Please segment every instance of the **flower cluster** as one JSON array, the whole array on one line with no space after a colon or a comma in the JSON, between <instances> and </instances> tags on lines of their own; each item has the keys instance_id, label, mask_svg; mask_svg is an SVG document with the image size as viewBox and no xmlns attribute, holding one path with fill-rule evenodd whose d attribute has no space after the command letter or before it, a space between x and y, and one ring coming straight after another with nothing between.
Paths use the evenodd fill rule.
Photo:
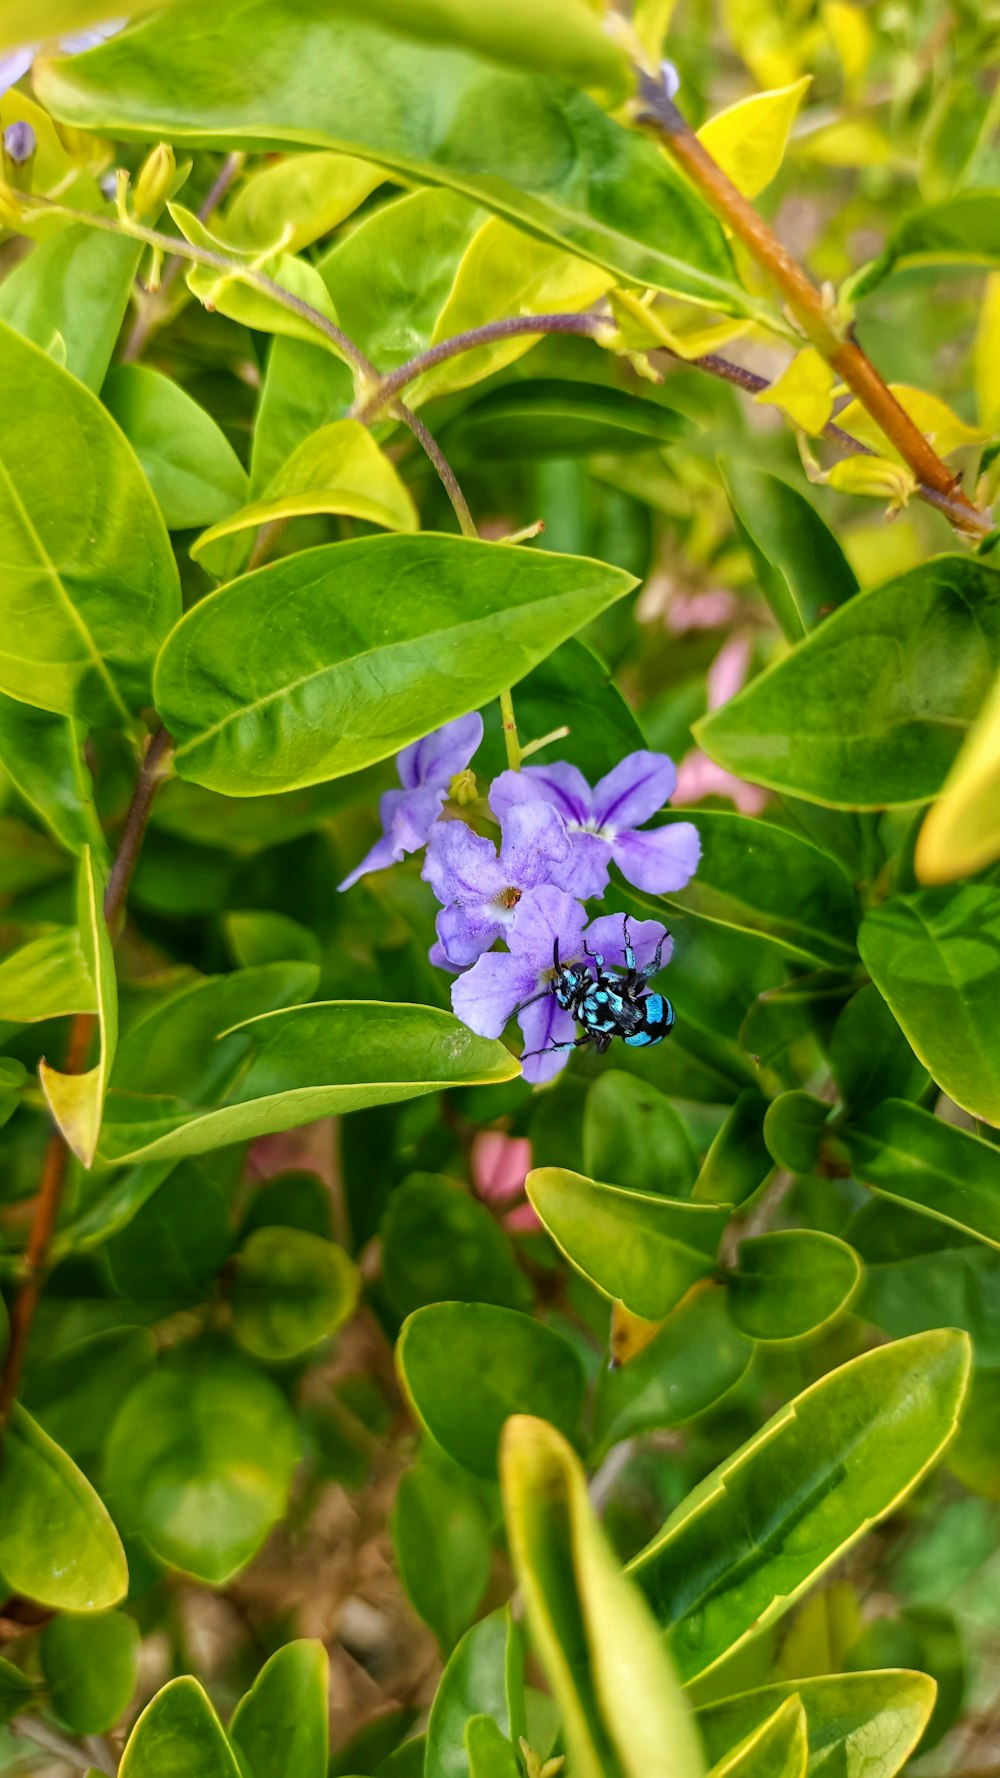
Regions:
<instances>
[{"instance_id":1,"label":"flower cluster","mask_svg":"<svg viewBox=\"0 0 1000 1778\"><path fill-rule=\"evenodd\" d=\"M677 785L675 767L665 755L643 750L628 755L592 789L576 766L563 763L505 771L492 783L487 806L500 828L499 848L460 818L442 818L446 800L469 807L477 795L469 765L483 737L482 718L475 714L458 719L404 750L397 758L401 788L386 792L379 805L383 834L359 866L339 886L345 890L367 872L381 869L426 845L423 873L441 906L430 960L457 975L451 998L456 1015L479 1035L498 1038L515 1012L526 1044L525 1079L547 1081L564 1066L576 1029L573 1018L550 993L556 942L562 965L599 951L612 969L625 967L623 921L617 913L589 920L582 903L604 896L613 862L628 882L652 894L674 893L684 887L697 869L701 846L696 828L687 822L652 828L645 826L666 804ZM656 920L629 923L638 968L650 965L666 929Z\"/></svg>"}]
</instances>

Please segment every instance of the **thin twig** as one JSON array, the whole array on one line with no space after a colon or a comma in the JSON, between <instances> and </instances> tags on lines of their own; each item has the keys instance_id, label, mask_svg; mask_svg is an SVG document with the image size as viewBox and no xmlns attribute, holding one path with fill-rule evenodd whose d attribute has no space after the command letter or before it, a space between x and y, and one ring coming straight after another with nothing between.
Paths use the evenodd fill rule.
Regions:
<instances>
[{"instance_id":1,"label":"thin twig","mask_svg":"<svg viewBox=\"0 0 1000 1778\"><path fill-rule=\"evenodd\" d=\"M86 1748L38 1719L18 1715L11 1719L8 1726L15 1736L32 1742L80 1771L95 1769L113 1778L118 1768L109 1749L97 1749L90 1742Z\"/></svg>"},{"instance_id":2,"label":"thin twig","mask_svg":"<svg viewBox=\"0 0 1000 1778\"><path fill-rule=\"evenodd\" d=\"M458 519L463 535L474 538L478 537L478 531L463 493L450 464L424 423L405 406L398 403L394 411L421 445L438 474Z\"/></svg>"},{"instance_id":3,"label":"thin twig","mask_svg":"<svg viewBox=\"0 0 1000 1778\"><path fill-rule=\"evenodd\" d=\"M564 334L593 338L601 332L615 332L615 324L607 318L588 313L567 312L512 317L499 320L451 336L412 358L384 378L355 405L351 415L369 424L393 397L424 372L456 355L510 338L549 334Z\"/></svg>"},{"instance_id":4,"label":"thin twig","mask_svg":"<svg viewBox=\"0 0 1000 1778\"><path fill-rule=\"evenodd\" d=\"M172 739L162 725L150 739L141 764L116 855L109 875L104 901L104 916L114 942L118 937L125 902L138 857L156 792L166 773L166 764L173 745Z\"/></svg>"},{"instance_id":5,"label":"thin twig","mask_svg":"<svg viewBox=\"0 0 1000 1778\"><path fill-rule=\"evenodd\" d=\"M955 478L895 396L852 336L843 337L829 306L810 278L706 149L668 95L663 82L637 70L639 89L637 121L651 130L707 200L712 209L734 232L777 286L808 339L853 392L894 445L919 482L954 501L956 511L962 514L961 528L978 537L989 532L990 522L957 487Z\"/></svg>"},{"instance_id":6,"label":"thin twig","mask_svg":"<svg viewBox=\"0 0 1000 1778\"><path fill-rule=\"evenodd\" d=\"M136 318L121 354L121 362L127 364L136 362L142 355L150 335L160 320L166 318L167 306L166 299L181 273L185 261L174 253L164 266L158 290L147 295ZM244 151L235 151L227 156L214 182L197 212L200 221L205 222L212 216L245 163L246 157Z\"/></svg>"}]
</instances>

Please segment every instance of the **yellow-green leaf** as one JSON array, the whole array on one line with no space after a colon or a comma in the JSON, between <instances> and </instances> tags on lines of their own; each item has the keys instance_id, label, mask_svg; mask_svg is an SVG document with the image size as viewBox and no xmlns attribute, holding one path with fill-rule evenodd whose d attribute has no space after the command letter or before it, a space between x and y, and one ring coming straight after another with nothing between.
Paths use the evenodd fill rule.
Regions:
<instances>
[{"instance_id":1,"label":"yellow-green leaf","mask_svg":"<svg viewBox=\"0 0 1000 1778\"><path fill-rule=\"evenodd\" d=\"M975 351L975 386L980 424L987 433L994 434L1000 431L1000 273L992 273L986 280L980 312Z\"/></svg>"},{"instance_id":2,"label":"yellow-green leaf","mask_svg":"<svg viewBox=\"0 0 1000 1778\"><path fill-rule=\"evenodd\" d=\"M294 254L329 232L354 211L386 178L385 170L356 157L329 151L290 155L256 170L241 186L226 211L218 233L237 250L256 253L269 249L282 249Z\"/></svg>"},{"instance_id":3,"label":"yellow-green leaf","mask_svg":"<svg viewBox=\"0 0 1000 1778\"><path fill-rule=\"evenodd\" d=\"M339 352L327 334L311 320L291 310L253 282L254 275L259 273L336 324L336 315L324 281L313 265L285 250L262 259L252 253L239 253L205 227L197 216L180 204L169 204L168 211L184 238L194 246L222 255L240 269L222 269L209 264L191 263L186 278L192 294L211 311L216 311L257 330L295 338Z\"/></svg>"},{"instance_id":4,"label":"yellow-green leaf","mask_svg":"<svg viewBox=\"0 0 1000 1778\"><path fill-rule=\"evenodd\" d=\"M632 350L647 350L652 346L662 346L687 361L720 350L751 331L753 323L747 319L731 318L706 318L706 310L701 306L668 300L653 303L654 292L648 292L645 300L639 300L633 292L618 290L612 294L611 305L619 324L619 333L614 342Z\"/></svg>"},{"instance_id":5,"label":"yellow-green leaf","mask_svg":"<svg viewBox=\"0 0 1000 1778\"><path fill-rule=\"evenodd\" d=\"M395 531L416 531L420 524L412 498L396 470L363 424L348 418L319 429L304 441L293 453L259 498L203 532L190 551L196 558L215 541L251 527L313 513L338 513L356 517Z\"/></svg>"},{"instance_id":6,"label":"yellow-green leaf","mask_svg":"<svg viewBox=\"0 0 1000 1778\"><path fill-rule=\"evenodd\" d=\"M916 869L919 880L927 884L944 884L979 871L1000 856L1000 677L997 678L976 725L966 740L946 780L940 797L931 809L921 829L916 848Z\"/></svg>"},{"instance_id":7,"label":"yellow-green leaf","mask_svg":"<svg viewBox=\"0 0 1000 1778\"><path fill-rule=\"evenodd\" d=\"M807 1719L800 1698L795 1693L778 1707L775 1713L714 1765L708 1778L805 1778L809 1755Z\"/></svg>"},{"instance_id":8,"label":"yellow-green leaf","mask_svg":"<svg viewBox=\"0 0 1000 1778\"><path fill-rule=\"evenodd\" d=\"M41 935L15 951L0 964L0 1019L18 1024L35 1022L76 1013L89 1013L96 1010L96 987L84 955L77 928L59 928Z\"/></svg>"},{"instance_id":9,"label":"yellow-green leaf","mask_svg":"<svg viewBox=\"0 0 1000 1778\"><path fill-rule=\"evenodd\" d=\"M528 1416L513 1416L506 1422L501 1447L501 1476L509 1541L534 1640L559 1705L575 1778L702 1778L705 1766L699 1742L656 1624L637 1589L623 1575L590 1506L584 1470L566 1440L547 1422Z\"/></svg>"},{"instance_id":10,"label":"yellow-green leaf","mask_svg":"<svg viewBox=\"0 0 1000 1778\"><path fill-rule=\"evenodd\" d=\"M811 76L804 76L793 84L751 96L727 108L707 121L697 133L700 140L744 196L754 198L770 183L780 169L791 128L811 81Z\"/></svg>"},{"instance_id":11,"label":"yellow-green leaf","mask_svg":"<svg viewBox=\"0 0 1000 1778\"><path fill-rule=\"evenodd\" d=\"M872 52L874 35L869 16L861 7L846 0L824 0L821 17L843 67L846 93L853 98L860 91Z\"/></svg>"},{"instance_id":12,"label":"yellow-green leaf","mask_svg":"<svg viewBox=\"0 0 1000 1778\"><path fill-rule=\"evenodd\" d=\"M895 509L906 505L918 486L917 478L903 462L882 456L859 456L844 457L821 477L825 483L839 492L887 501L891 508Z\"/></svg>"},{"instance_id":13,"label":"yellow-green leaf","mask_svg":"<svg viewBox=\"0 0 1000 1778\"><path fill-rule=\"evenodd\" d=\"M100 1047L98 1063L84 1074L63 1074L43 1060L39 1066L39 1076L49 1107L69 1147L86 1168L92 1164L100 1131L106 1090L117 1041L117 995L113 950L103 911L104 882L89 845L81 854L77 893L78 926L84 963L95 984Z\"/></svg>"},{"instance_id":14,"label":"yellow-green leaf","mask_svg":"<svg viewBox=\"0 0 1000 1778\"><path fill-rule=\"evenodd\" d=\"M889 387L908 415L942 457L962 446L983 443L987 435L981 428L969 425L953 412L944 401L929 392L904 384L893 384ZM894 448L860 402L854 400L838 414L836 424L880 454L899 460Z\"/></svg>"},{"instance_id":15,"label":"yellow-green leaf","mask_svg":"<svg viewBox=\"0 0 1000 1778\"><path fill-rule=\"evenodd\" d=\"M833 370L813 347L806 347L798 352L778 378L766 389L759 392L754 398L760 405L777 405L795 427L812 434L821 433L832 412L836 379Z\"/></svg>"}]
</instances>

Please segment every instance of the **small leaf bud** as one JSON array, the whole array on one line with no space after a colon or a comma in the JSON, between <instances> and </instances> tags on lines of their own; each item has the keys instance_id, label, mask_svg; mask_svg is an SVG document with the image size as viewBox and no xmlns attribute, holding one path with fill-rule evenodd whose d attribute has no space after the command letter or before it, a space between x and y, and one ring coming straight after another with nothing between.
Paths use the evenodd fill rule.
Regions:
<instances>
[{"instance_id":1,"label":"small leaf bud","mask_svg":"<svg viewBox=\"0 0 1000 1778\"><path fill-rule=\"evenodd\" d=\"M176 171L176 163L173 149L169 145L161 143L150 152L137 177L133 191L132 212L135 220L142 221L157 214L169 195Z\"/></svg>"}]
</instances>

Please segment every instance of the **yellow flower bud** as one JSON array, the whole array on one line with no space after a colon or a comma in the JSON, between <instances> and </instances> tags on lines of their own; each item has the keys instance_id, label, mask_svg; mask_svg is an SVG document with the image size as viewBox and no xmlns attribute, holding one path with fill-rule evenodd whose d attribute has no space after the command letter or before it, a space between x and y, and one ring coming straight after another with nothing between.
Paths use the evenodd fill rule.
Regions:
<instances>
[{"instance_id":1,"label":"yellow flower bud","mask_svg":"<svg viewBox=\"0 0 1000 1778\"><path fill-rule=\"evenodd\" d=\"M467 768L454 776L451 780L449 788L449 796L451 800L460 806L469 806L477 801L478 793L475 774L471 769Z\"/></svg>"},{"instance_id":2,"label":"yellow flower bud","mask_svg":"<svg viewBox=\"0 0 1000 1778\"><path fill-rule=\"evenodd\" d=\"M136 220L143 221L157 214L169 195L176 171L176 163L173 149L169 145L161 143L150 152L137 177L133 192L132 213Z\"/></svg>"}]
</instances>

